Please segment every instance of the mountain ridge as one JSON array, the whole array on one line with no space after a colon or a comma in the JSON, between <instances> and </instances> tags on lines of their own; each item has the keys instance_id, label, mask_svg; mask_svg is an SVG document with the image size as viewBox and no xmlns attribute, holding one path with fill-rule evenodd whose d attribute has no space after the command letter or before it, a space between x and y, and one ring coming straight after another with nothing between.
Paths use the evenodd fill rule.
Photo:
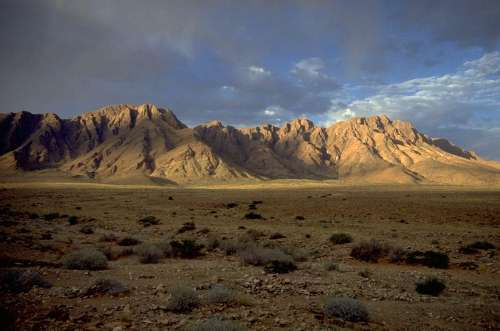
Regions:
<instances>
[{"instance_id":1,"label":"mountain ridge","mask_svg":"<svg viewBox=\"0 0 500 331\"><path fill-rule=\"evenodd\" d=\"M86 112L71 119L62 119L54 113L36 114L25 112L0 114L0 171L14 173L53 168L72 176L79 176L101 181L110 181L126 178L158 178L179 184L206 181L285 179L329 179L355 182L378 183L411 183L480 184L500 185L500 163L482 159L473 152L464 150L443 138L432 138L421 133L408 122L390 119L385 115L355 118L335 123L325 128L317 126L306 118L295 119L279 127L267 124L251 128L238 128L213 121L189 128L169 109L150 104L136 105L120 104L100 108L92 112Z\"/></svg>"}]
</instances>

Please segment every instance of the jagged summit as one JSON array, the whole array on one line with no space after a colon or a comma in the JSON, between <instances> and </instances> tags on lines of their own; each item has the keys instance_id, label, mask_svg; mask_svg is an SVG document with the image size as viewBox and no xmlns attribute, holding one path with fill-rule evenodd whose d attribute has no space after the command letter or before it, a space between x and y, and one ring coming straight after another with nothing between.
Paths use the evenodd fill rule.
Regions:
<instances>
[{"instance_id":1,"label":"jagged summit","mask_svg":"<svg viewBox=\"0 0 500 331\"><path fill-rule=\"evenodd\" d=\"M431 138L421 133L408 122L391 119L385 115L353 118L322 128L305 118L295 119L279 127L267 124L252 128L236 128L224 125L219 121L212 121L190 129L180 121L171 110L151 104L134 105L121 104L108 106L70 119L61 119L55 114L34 114L23 112L0 115L0 170L13 173L50 168L56 168L73 176L82 176L102 181L133 178L158 178L166 181L183 183L210 180L249 180L282 178L335 179L348 182L379 183L407 183L500 184L500 163L480 159L475 153L464 150L443 138Z\"/></svg>"}]
</instances>

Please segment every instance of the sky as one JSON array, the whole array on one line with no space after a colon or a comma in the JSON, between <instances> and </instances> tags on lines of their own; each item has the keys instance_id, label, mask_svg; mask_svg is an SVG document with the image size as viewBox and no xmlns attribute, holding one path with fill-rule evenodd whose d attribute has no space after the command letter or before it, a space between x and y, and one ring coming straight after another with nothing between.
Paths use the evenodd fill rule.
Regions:
<instances>
[{"instance_id":1,"label":"sky","mask_svg":"<svg viewBox=\"0 0 500 331\"><path fill-rule=\"evenodd\" d=\"M29 111L35 113L54 112L66 119L110 104L125 103L153 103L173 110L180 120L191 126L216 119L239 128L269 123L280 126L296 117L307 117L322 127L352 117L385 114L392 119L410 120L419 131L434 137L444 137L489 159L500 160L500 0L463 0L377 1L373 0L327 1L316 0L284 1L104 0L0 0L0 112Z\"/></svg>"}]
</instances>

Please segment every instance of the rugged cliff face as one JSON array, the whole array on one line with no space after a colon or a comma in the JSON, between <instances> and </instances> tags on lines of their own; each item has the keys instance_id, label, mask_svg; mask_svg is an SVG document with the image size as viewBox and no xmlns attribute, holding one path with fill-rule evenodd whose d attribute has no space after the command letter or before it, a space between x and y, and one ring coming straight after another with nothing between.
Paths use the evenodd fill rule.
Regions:
<instances>
[{"instance_id":1,"label":"rugged cliff face","mask_svg":"<svg viewBox=\"0 0 500 331\"><path fill-rule=\"evenodd\" d=\"M409 122L392 121L384 115L365 118L358 118L336 123L327 128L317 127L308 119L296 119L279 128L271 125L240 129L225 127L217 120L190 129L178 120L172 111L148 104L140 105L114 105L67 120L60 119L56 114L35 115L27 112L4 114L0 115L0 170L17 172L49 168L57 168L72 175L101 179L147 176L181 183L211 180L286 178L337 179L356 182L407 183L430 182L464 184L500 184L500 166L498 162L484 161L472 152L466 151L444 139L434 139L421 134Z\"/></svg>"}]
</instances>

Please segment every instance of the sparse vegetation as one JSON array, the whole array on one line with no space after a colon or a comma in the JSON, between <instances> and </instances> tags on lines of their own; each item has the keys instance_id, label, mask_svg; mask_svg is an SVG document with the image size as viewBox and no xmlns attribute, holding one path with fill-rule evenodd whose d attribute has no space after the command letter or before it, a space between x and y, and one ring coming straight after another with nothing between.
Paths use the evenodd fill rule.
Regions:
<instances>
[{"instance_id":1,"label":"sparse vegetation","mask_svg":"<svg viewBox=\"0 0 500 331\"><path fill-rule=\"evenodd\" d=\"M246 264L258 266L264 266L266 272L275 273L285 273L296 270L297 268L292 257L281 250L276 248L272 249L255 246L250 246L243 250L238 253L243 263Z\"/></svg>"},{"instance_id":2,"label":"sparse vegetation","mask_svg":"<svg viewBox=\"0 0 500 331\"><path fill-rule=\"evenodd\" d=\"M416 283L416 291L421 294L436 296L438 296L446 287L443 281L435 277L428 277L423 280Z\"/></svg>"},{"instance_id":3,"label":"sparse vegetation","mask_svg":"<svg viewBox=\"0 0 500 331\"><path fill-rule=\"evenodd\" d=\"M87 270L102 270L107 268L107 259L105 255L101 252L95 249L86 248L88 249L83 249L70 253L63 257L63 263L64 267L68 269Z\"/></svg>"},{"instance_id":4,"label":"sparse vegetation","mask_svg":"<svg viewBox=\"0 0 500 331\"><path fill-rule=\"evenodd\" d=\"M245 220L246 219L257 220L257 219L262 220L265 218L261 215L257 213L253 212L250 212L244 215Z\"/></svg>"},{"instance_id":5,"label":"sparse vegetation","mask_svg":"<svg viewBox=\"0 0 500 331\"><path fill-rule=\"evenodd\" d=\"M197 244L195 240L186 239L181 242L174 240L169 243L172 248L172 254L174 257L189 258L193 258L197 257L201 255L201 250L205 247L201 244Z\"/></svg>"},{"instance_id":6,"label":"sparse vegetation","mask_svg":"<svg viewBox=\"0 0 500 331\"><path fill-rule=\"evenodd\" d=\"M94 232L94 231L92 226L87 224L87 225L82 226L79 231L81 233L89 235L87 234L93 234Z\"/></svg>"},{"instance_id":7,"label":"sparse vegetation","mask_svg":"<svg viewBox=\"0 0 500 331\"><path fill-rule=\"evenodd\" d=\"M193 327L188 330L193 331L241 331L246 330L240 326L240 324L235 321L229 320L225 320L218 318L213 317L203 321L196 323Z\"/></svg>"},{"instance_id":8,"label":"sparse vegetation","mask_svg":"<svg viewBox=\"0 0 500 331\"><path fill-rule=\"evenodd\" d=\"M390 251L390 247L375 240L365 241L359 243L353 247L350 254L353 258L367 262L372 262L376 263L381 258L387 255Z\"/></svg>"},{"instance_id":9,"label":"sparse vegetation","mask_svg":"<svg viewBox=\"0 0 500 331\"><path fill-rule=\"evenodd\" d=\"M118 245L123 246L133 246L137 245L141 243L141 241L135 238L130 236L126 236L126 237L120 239L117 243Z\"/></svg>"},{"instance_id":10,"label":"sparse vegetation","mask_svg":"<svg viewBox=\"0 0 500 331\"><path fill-rule=\"evenodd\" d=\"M99 239L99 241L104 242L114 242L118 240L118 237L113 233L104 233Z\"/></svg>"},{"instance_id":11,"label":"sparse vegetation","mask_svg":"<svg viewBox=\"0 0 500 331\"><path fill-rule=\"evenodd\" d=\"M137 221L145 227L151 226L152 225L156 225L160 224L160 220L154 216L149 216L142 218Z\"/></svg>"},{"instance_id":12,"label":"sparse vegetation","mask_svg":"<svg viewBox=\"0 0 500 331\"><path fill-rule=\"evenodd\" d=\"M200 304L200 299L198 295L195 290L189 287L183 286L179 286L174 288L170 292L170 297L167 303L167 309L171 311L179 313L183 313L190 312Z\"/></svg>"},{"instance_id":13,"label":"sparse vegetation","mask_svg":"<svg viewBox=\"0 0 500 331\"><path fill-rule=\"evenodd\" d=\"M194 223L192 222L187 222L183 224L183 226L176 232L180 234L188 231L192 231L196 229L196 227Z\"/></svg>"},{"instance_id":14,"label":"sparse vegetation","mask_svg":"<svg viewBox=\"0 0 500 331\"><path fill-rule=\"evenodd\" d=\"M70 225L76 225L78 222L78 217L76 216L70 216L68 219L69 226Z\"/></svg>"},{"instance_id":15,"label":"sparse vegetation","mask_svg":"<svg viewBox=\"0 0 500 331\"><path fill-rule=\"evenodd\" d=\"M336 317L347 321L354 322L367 322L369 319L369 314L367 309L364 304L355 299L335 297L330 297L332 298L328 298L324 306L324 314L328 317Z\"/></svg>"},{"instance_id":16,"label":"sparse vegetation","mask_svg":"<svg viewBox=\"0 0 500 331\"><path fill-rule=\"evenodd\" d=\"M220 242L218 238L212 235L209 235L207 239L205 240L205 244L206 250L210 252L215 250L220 247Z\"/></svg>"},{"instance_id":17,"label":"sparse vegetation","mask_svg":"<svg viewBox=\"0 0 500 331\"><path fill-rule=\"evenodd\" d=\"M164 255L163 251L157 245L151 244L142 244L138 246L137 246L134 251L138 256L139 257L139 261L144 264L154 264L159 262L160 260Z\"/></svg>"},{"instance_id":18,"label":"sparse vegetation","mask_svg":"<svg viewBox=\"0 0 500 331\"><path fill-rule=\"evenodd\" d=\"M212 304L229 304L236 303L237 299L237 294L234 290L230 289L227 288L221 285L216 285L209 289L209 290L207 294L207 303Z\"/></svg>"},{"instance_id":19,"label":"sparse vegetation","mask_svg":"<svg viewBox=\"0 0 500 331\"><path fill-rule=\"evenodd\" d=\"M10 270L8 271L0 271L0 292L6 292L17 293L26 292L30 290L35 286L43 288L48 288L52 287L52 284L46 280L41 274L37 272L27 271L23 272L19 271Z\"/></svg>"},{"instance_id":20,"label":"sparse vegetation","mask_svg":"<svg viewBox=\"0 0 500 331\"><path fill-rule=\"evenodd\" d=\"M130 292L129 288L118 281L110 279L98 279L85 291L85 295L89 296L110 294L108 295L118 295L125 294Z\"/></svg>"},{"instance_id":21,"label":"sparse vegetation","mask_svg":"<svg viewBox=\"0 0 500 331\"><path fill-rule=\"evenodd\" d=\"M338 271L339 269L338 263L331 261L325 263L324 268L327 271Z\"/></svg>"},{"instance_id":22,"label":"sparse vegetation","mask_svg":"<svg viewBox=\"0 0 500 331\"><path fill-rule=\"evenodd\" d=\"M56 212L57 213L50 213L43 215L44 220L49 221L60 218L61 216L60 214Z\"/></svg>"},{"instance_id":23,"label":"sparse vegetation","mask_svg":"<svg viewBox=\"0 0 500 331\"><path fill-rule=\"evenodd\" d=\"M335 233L330 236L329 240L332 244L337 245L351 243L353 240L352 236L346 233Z\"/></svg>"},{"instance_id":24,"label":"sparse vegetation","mask_svg":"<svg viewBox=\"0 0 500 331\"><path fill-rule=\"evenodd\" d=\"M447 254L439 252L430 251L422 252L418 251L408 252L408 255L406 259L406 263L411 264L418 264L433 268L437 268L444 269L448 268L449 262L449 258Z\"/></svg>"},{"instance_id":25,"label":"sparse vegetation","mask_svg":"<svg viewBox=\"0 0 500 331\"><path fill-rule=\"evenodd\" d=\"M477 241L470 244L460 247L459 252L463 254L476 254L481 250L487 250L496 249L495 245L491 244L490 242L484 241Z\"/></svg>"},{"instance_id":26,"label":"sparse vegetation","mask_svg":"<svg viewBox=\"0 0 500 331\"><path fill-rule=\"evenodd\" d=\"M274 240L286 238L287 237L282 234L278 232L274 232L276 233L271 234L269 238L272 240Z\"/></svg>"}]
</instances>

